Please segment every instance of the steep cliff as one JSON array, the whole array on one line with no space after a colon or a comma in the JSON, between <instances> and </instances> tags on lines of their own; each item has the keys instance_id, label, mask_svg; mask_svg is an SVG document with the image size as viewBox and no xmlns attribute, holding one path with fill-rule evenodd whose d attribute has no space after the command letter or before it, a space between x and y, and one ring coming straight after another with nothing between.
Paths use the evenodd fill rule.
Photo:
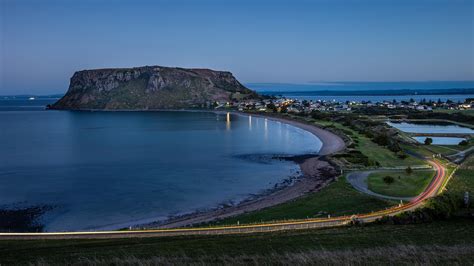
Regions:
<instances>
[{"instance_id":1,"label":"steep cliff","mask_svg":"<svg viewBox=\"0 0 474 266\"><path fill-rule=\"evenodd\" d=\"M174 68L158 66L146 66L134 68L87 70L76 72L71 79L69 88L65 96L50 107L52 109L158 109L205 107L215 102L223 102L259 97L256 93L248 89L238 82L231 72L217 71L206 69L194 69Z\"/></svg>"}]
</instances>

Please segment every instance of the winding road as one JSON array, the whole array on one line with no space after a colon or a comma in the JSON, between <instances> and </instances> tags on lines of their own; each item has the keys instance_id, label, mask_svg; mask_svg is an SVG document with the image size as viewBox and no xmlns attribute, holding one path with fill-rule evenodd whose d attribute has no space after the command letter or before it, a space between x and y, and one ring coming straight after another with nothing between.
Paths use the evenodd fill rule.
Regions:
<instances>
[{"instance_id":1,"label":"winding road","mask_svg":"<svg viewBox=\"0 0 474 266\"><path fill-rule=\"evenodd\" d=\"M345 225L350 223L356 219L361 222L365 223L372 222L385 216L391 216L420 207L426 199L436 195L442 188L446 180L446 170L441 164L433 160L427 162L432 165L436 172L435 176L425 191L418 196L412 199L409 203L390 208L388 209L360 215L344 216L329 218L308 219L285 222L255 224L253 225L229 226L202 228L155 229L145 230L79 232L55 232L33 233L0 233L0 240L13 239L19 240L24 239L80 239L103 238L123 238L146 237L180 236L187 235L211 235L234 234L247 233L270 232L274 231L332 227Z\"/></svg>"},{"instance_id":2,"label":"winding road","mask_svg":"<svg viewBox=\"0 0 474 266\"><path fill-rule=\"evenodd\" d=\"M346 178L349 183L357 190L363 193L380 198L391 200L398 200L409 201L413 198L411 197L401 197L389 196L377 193L372 191L368 189L367 179L369 175L380 170L372 170L368 171L360 171L354 172L347 174Z\"/></svg>"}]
</instances>

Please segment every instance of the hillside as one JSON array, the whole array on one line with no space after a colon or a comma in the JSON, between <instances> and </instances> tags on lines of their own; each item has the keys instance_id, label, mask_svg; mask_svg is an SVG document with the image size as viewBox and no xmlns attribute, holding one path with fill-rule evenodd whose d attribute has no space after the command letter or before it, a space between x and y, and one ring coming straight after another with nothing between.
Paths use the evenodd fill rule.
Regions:
<instances>
[{"instance_id":1,"label":"hillside","mask_svg":"<svg viewBox=\"0 0 474 266\"><path fill-rule=\"evenodd\" d=\"M74 110L89 109L104 109L108 110L121 109L137 109L141 110L156 109L195 108L206 108L217 102L228 102L234 100L253 98L258 98L257 94L243 86L230 72L218 71L206 69L194 69L174 68L158 66L145 66L144 67L113 69L102 69L78 71L72 76L67 93L59 101L48 107L52 109L70 109Z\"/></svg>"}]
</instances>

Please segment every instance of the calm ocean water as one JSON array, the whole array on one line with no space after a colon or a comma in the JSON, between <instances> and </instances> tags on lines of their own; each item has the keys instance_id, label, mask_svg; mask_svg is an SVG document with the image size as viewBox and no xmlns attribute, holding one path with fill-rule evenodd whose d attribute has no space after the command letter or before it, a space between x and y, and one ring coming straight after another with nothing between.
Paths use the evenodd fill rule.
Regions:
<instances>
[{"instance_id":1,"label":"calm ocean water","mask_svg":"<svg viewBox=\"0 0 474 266\"><path fill-rule=\"evenodd\" d=\"M221 204L238 201L271 188L291 176L297 175L299 168L296 164L286 161L269 160L263 155L317 153L322 143L311 134L295 127L261 118L231 115L229 124L225 114L194 112L92 112L43 111L44 105L54 100L41 101L5 100L0 101L0 204L2 208L42 205L55 207L42 218L47 231L107 228L117 228L130 224L150 221L174 215L215 207Z\"/></svg>"},{"instance_id":2,"label":"calm ocean water","mask_svg":"<svg viewBox=\"0 0 474 266\"><path fill-rule=\"evenodd\" d=\"M462 102L467 98L474 98L473 94L453 95L447 95L443 94L435 95L429 95L423 94L423 91L474 88L474 81L427 81L425 82L326 82L302 84L263 83L252 83L244 84L248 87L261 93L268 93L281 95L296 99L335 101L343 102L348 101L369 101L376 102L398 100L396 101L408 100L412 98L418 101L423 99L435 101L441 99L442 101L451 100L455 102L461 101ZM322 96L316 95L311 95L312 92L323 91L399 91L401 90L416 90L419 95L380 95L348 96L340 95L336 96L326 95Z\"/></svg>"}]
</instances>

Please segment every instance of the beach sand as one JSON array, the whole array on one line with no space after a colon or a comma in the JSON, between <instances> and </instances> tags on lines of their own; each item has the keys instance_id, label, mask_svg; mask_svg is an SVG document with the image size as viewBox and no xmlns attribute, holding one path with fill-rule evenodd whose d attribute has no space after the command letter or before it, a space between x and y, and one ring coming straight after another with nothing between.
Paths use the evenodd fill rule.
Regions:
<instances>
[{"instance_id":1,"label":"beach sand","mask_svg":"<svg viewBox=\"0 0 474 266\"><path fill-rule=\"evenodd\" d=\"M317 136L322 141L322 146L318 155L300 156L294 160L299 164L303 176L297 180L294 184L250 200L244 201L235 206L194 213L172 218L166 221L137 226L143 228L175 228L182 227L204 223L262 209L290 201L311 192L315 192L320 190L334 180L338 173L328 162L324 160L324 155L332 154L343 150L345 146L343 139L333 133L315 126L281 118L268 117L257 115L258 116L288 124L301 128Z\"/></svg>"}]
</instances>

